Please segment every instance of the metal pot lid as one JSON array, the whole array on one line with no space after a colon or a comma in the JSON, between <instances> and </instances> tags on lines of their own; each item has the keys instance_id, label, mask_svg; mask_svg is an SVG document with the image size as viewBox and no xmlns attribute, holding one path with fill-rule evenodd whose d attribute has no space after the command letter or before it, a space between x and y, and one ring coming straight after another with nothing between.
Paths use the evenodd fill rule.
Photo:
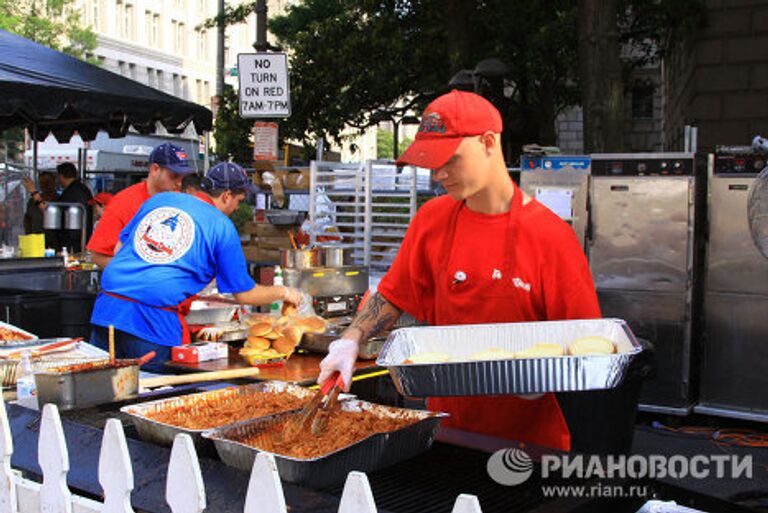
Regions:
<instances>
[{"instance_id":1,"label":"metal pot lid","mask_svg":"<svg viewBox=\"0 0 768 513\"><path fill-rule=\"evenodd\" d=\"M748 199L748 217L750 232L755 244L764 257L768 258L768 167L765 167L758 175L750 188Z\"/></svg>"}]
</instances>

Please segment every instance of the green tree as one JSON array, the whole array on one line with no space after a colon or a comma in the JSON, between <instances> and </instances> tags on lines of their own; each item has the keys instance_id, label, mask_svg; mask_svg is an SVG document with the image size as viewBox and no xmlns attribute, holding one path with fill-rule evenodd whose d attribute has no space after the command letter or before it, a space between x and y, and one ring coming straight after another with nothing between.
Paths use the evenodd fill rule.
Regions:
<instances>
[{"instance_id":1,"label":"green tree","mask_svg":"<svg viewBox=\"0 0 768 513\"><path fill-rule=\"evenodd\" d=\"M95 33L89 28L83 25L80 18L80 13L74 4L74 0L0 0L0 29L12 32L56 50L81 59L85 59L87 53L95 49L97 45L97 39Z\"/></svg>"},{"instance_id":2,"label":"green tree","mask_svg":"<svg viewBox=\"0 0 768 513\"><path fill-rule=\"evenodd\" d=\"M225 85L223 97L220 98L213 129L213 135L215 142L215 154L221 161L232 160L242 165L250 165L253 159L253 145L251 138L253 120L242 118L239 114L238 95L231 86Z\"/></svg>"},{"instance_id":3,"label":"green tree","mask_svg":"<svg viewBox=\"0 0 768 513\"><path fill-rule=\"evenodd\" d=\"M529 142L554 143L554 119L563 108L579 104L581 84L595 77L579 75L578 46L578 0L307 0L291 6L285 15L271 18L269 27L281 46L289 51L292 95L292 116L281 124L281 135L310 142L318 137L337 139L347 125L362 130L387 117L399 117L421 109L428 101L449 89L448 83L458 70L472 70L483 60L494 56L508 67L503 77L477 79L479 88L500 110L504 118L507 153ZM631 41L656 52L681 25L673 16L694 11L704 0L618 0L620 41ZM254 2L228 9L224 16L227 24L242 22L256 8ZM645 10L653 16L643 16Z\"/></svg>"}]
</instances>

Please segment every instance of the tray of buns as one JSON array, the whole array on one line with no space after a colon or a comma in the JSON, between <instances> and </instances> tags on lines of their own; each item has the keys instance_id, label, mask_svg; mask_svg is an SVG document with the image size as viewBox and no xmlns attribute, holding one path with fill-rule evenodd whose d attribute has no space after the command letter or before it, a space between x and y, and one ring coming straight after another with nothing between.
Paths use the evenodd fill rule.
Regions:
<instances>
[{"instance_id":1,"label":"tray of buns","mask_svg":"<svg viewBox=\"0 0 768 513\"><path fill-rule=\"evenodd\" d=\"M266 416L281 412L299 409L314 395L314 391L289 383L278 381L267 381L259 383L220 389L126 406L120 411L130 416L141 439L162 445L171 446L176 435L180 433L185 433L191 436L198 452L209 455L214 453L212 444L200 436L206 430L252 418Z\"/></svg>"},{"instance_id":2,"label":"tray of buns","mask_svg":"<svg viewBox=\"0 0 768 513\"><path fill-rule=\"evenodd\" d=\"M625 322L619 319L576 320L430 327L412 327L395 330L389 336L377 360L377 364L388 368L398 390L403 395L416 397L515 394L527 394L608 389L618 386L623 379L630 363L643 349Z\"/></svg>"},{"instance_id":3,"label":"tray of buns","mask_svg":"<svg viewBox=\"0 0 768 513\"><path fill-rule=\"evenodd\" d=\"M202 435L214 442L219 456L225 464L247 471L251 470L256 454L261 451L270 452L275 456L278 471L283 481L313 488L342 484L351 470L370 472L403 461L429 449L433 442L440 421L447 414L380 405L356 399L351 399L341 403L339 410L331 413L326 430L318 437L308 431L297 439L285 440L280 436L290 413L246 421L207 431Z\"/></svg>"}]
</instances>

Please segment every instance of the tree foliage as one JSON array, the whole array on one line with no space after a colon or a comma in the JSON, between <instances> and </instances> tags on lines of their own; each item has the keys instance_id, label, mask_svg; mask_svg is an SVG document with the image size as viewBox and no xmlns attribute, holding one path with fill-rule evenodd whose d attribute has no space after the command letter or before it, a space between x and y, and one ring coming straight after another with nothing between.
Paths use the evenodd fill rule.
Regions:
<instances>
[{"instance_id":1,"label":"tree foliage","mask_svg":"<svg viewBox=\"0 0 768 513\"><path fill-rule=\"evenodd\" d=\"M47 0L35 1L13 0L0 0L0 28L77 58L85 59L87 53L96 48L97 40L94 32L82 24L80 17L80 13L74 4L74 0Z\"/></svg>"},{"instance_id":2,"label":"tree foliage","mask_svg":"<svg viewBox=\"0 0 768 513\"><path fill-rule=\"evenodd\" d=\"M408 113L418 113L431 99L450 89L448 85L457 70L473 70L482 59L497 58L509 68L504 77L489 79L476 78L478 89L500 108L505 122L508 150L529 142L554 143L554 118L561 109L580 103L580 82L591 78L578 76L577 31L577 0L307 0L290 6L285 15L271 17L269 27L280 45L289 52L292 95L292 116L281 124L281 135L309 142L318 137L339 139L348 125L362 130L379 122L383 116L398 117ZM638 59L656 55L697 20L703 0L621 0L619 25L623 42L636 43L643 52ZM242 22L255 8L256 1L228 9L224 17L227 24ZM678 15L689 21L680 24Z\"/></svg>"},{"instance_id":3,"label":"tree foliage","mask_svg":"<svg viewBox=\"0 0 768 513\"><path fill-rule=\"evenodd\" d=\"M241 118L239 114L238 95L231 86L225 85L223 97L219 98L219 102L213 128L213 135L215 142L215 154L221 161L232 160L242 165L248 165L253 159L253 145L250 139L253 125L253 120Z\"/></svg>"}]
</instances>

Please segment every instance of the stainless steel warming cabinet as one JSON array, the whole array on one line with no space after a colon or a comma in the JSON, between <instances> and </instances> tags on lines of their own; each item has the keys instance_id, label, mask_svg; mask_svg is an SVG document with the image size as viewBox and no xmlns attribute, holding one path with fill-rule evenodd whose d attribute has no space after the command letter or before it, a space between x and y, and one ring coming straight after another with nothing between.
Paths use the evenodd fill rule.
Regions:
<instances>
[{"instance_id":1,"label":"stainless steel warming cabinet","mask_svg":"<svg viewBox=\"0 0 768 513\"><path fill-rule=\"evenodd\" d=\"M694 329L694 274L696 249L694 240L697 196L694 155L689 153L650 153L646 154L591 154L590 221L588 254L603 316L625 319L636 335L653 343L656 349L657 361L657 374L645 383L640 408L647 411L684 415L691 411L691 352Z\"/></svg>"},{"instance_id":2,"label":"stainless steel warming cabinet","mask_svg":"<svg viewBox=\"0 0 768 513\"><path fill-rule=\"evenodd\" d=\"M768 170L764 170L768 155L751 153L751 149L730 148L709 156L709 220L704 301L705 329L701 370L701 394L695 412L768 422L768 373L765 366L768 361Z\"/></svg>"}]
</instances>

